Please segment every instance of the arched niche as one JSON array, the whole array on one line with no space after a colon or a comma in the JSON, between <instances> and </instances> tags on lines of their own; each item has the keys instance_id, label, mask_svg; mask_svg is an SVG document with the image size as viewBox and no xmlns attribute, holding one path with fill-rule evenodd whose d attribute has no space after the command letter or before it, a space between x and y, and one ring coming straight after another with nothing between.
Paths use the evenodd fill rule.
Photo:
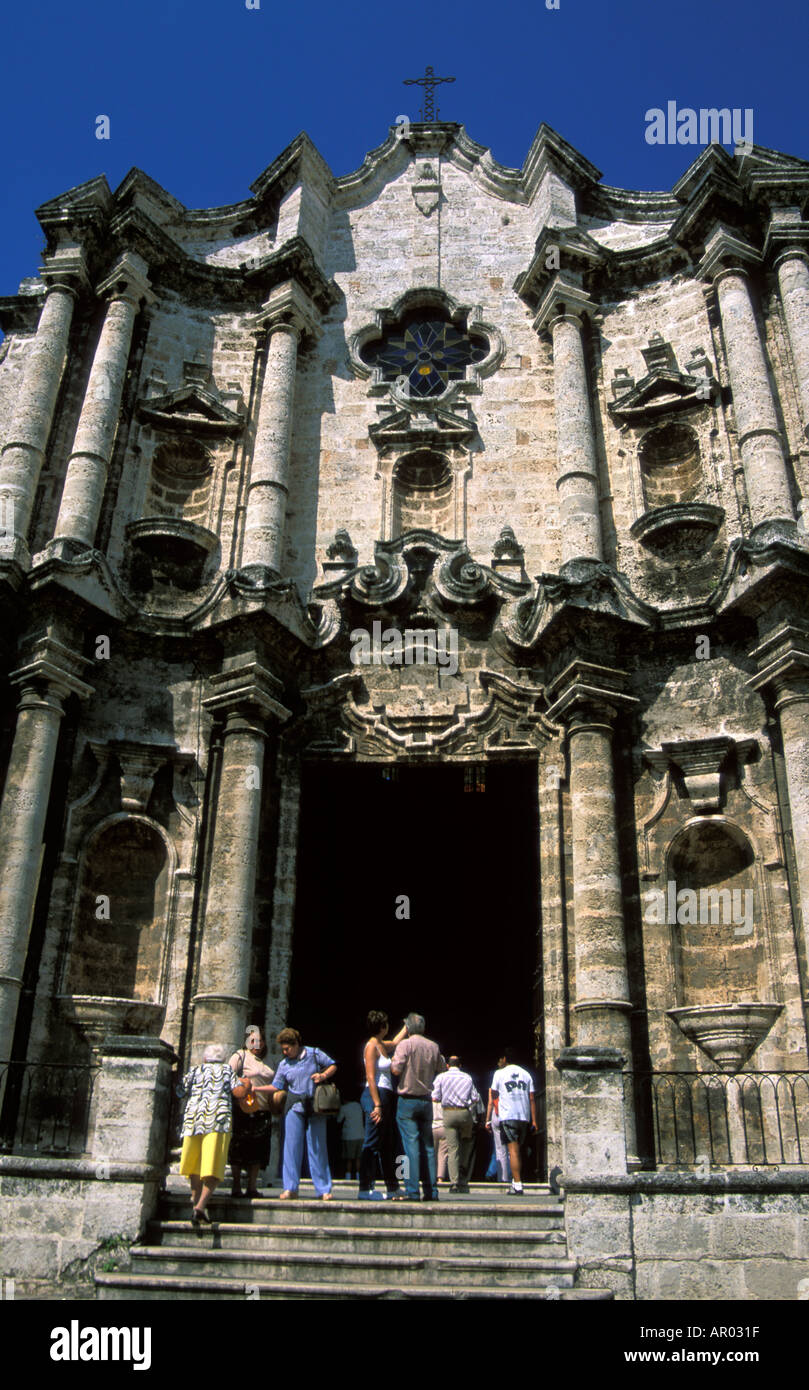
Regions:
<instances>
[{"instance_id":1,"label":"arched niche","mask_svg":"<svg viewBox=\"0 0 809 1390\"><path fill-rule=\"evenodd\" d=\"M95 833L86 846L81 863L66 985L68 994L82 996L103 996L149 1002L159 1001L167 923L172 859L165 837L153 823L142 817L128 816L114 819Z\"/></svg>"},{"instance_id":2,"label":"arched niche","mask_svg":"<svg viewBox=\"0 0 809 1390\"><path fill-rule=\"evenodd\" d=\"M182 520L205 526L208 519L213 470L208 451L198 442L184 435L158 445L153 458L146 512L147 516L164 517Z\"/></svg>"},{"instance_id":3,"label":"arched niche","mask_svg":"<svg viewBox=\"0 0 809 1390\"><path fill-rule=\"evenodd\" d=\"M397 461L392 478L391 538L395 538L413 529L426 529L447 537L452 537L455 523L454 489L453 472L446 458L435 450L421 449L406 455Z\"/></svg>"},{"instance_id":4,"label":"arched niche","mask_svg":"<svg viewBox=\"0 0 809 1390\"><path fill-rule=\"evenodd\" d=\"M740 828L720 818L701 818L685 826L671 843L667 856L666 891L667 917L671 933L677 1005L702 1006L770 999L772 993L764 902L753 847Z\"/></svg>"},{"instance_id":5,"label":"arched niche","mask_svg":"<svg viewBox=\"0 0 809 1390\"><path fill-rule=\"evenodd\" d=\"M638 454L646 510L699 500L703 491L703 477L699 441L695 431L688 425L681 422L669 422L647 431L640 440Z\"/></svg>"}]
</instances>

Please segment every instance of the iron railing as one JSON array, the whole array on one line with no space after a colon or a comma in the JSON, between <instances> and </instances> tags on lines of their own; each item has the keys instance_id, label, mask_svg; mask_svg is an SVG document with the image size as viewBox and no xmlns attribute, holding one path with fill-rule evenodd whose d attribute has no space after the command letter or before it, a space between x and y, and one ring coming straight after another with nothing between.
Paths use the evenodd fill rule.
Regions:
<instances>
[{"instance_id":1,"label":"iron railing","mask_svg":"<svg viewBox=\"0 0 809 1390\"><path fill-rule=\"evenodd\" d=\"M12 1061L0 1063L0 1153L62 1157L82 1155L87 1152L91 1108L95 1081L100 1068L98 1064L38 1063Z\"/></svg>"},{"instance_id":2,"label":"iron railing","mask_svg":"<svg viewBox=\"0 0 809 1390\"><path fill-rule=\"evenodd\" d=\"M644 1072L626 1073L637 1115L640 1150L648 1149L652 1167L694 1167L705 1172L707 1166L795 1166L809 1163L809 1071L748 1073Z\"/></svg>"}]
</instances>

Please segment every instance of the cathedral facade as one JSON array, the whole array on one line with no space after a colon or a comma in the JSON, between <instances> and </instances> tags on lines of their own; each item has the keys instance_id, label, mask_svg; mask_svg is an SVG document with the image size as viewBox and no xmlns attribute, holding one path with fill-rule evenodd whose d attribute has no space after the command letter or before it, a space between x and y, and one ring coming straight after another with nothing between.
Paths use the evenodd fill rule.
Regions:
<instances>
[{"instance_id":1,"label":"cathedral facade","mask_svg":"<svg viewBox=\"0 0 809 1390\"><path fill-rule=\"evenodd\" d=\"M809 164L766 149L707 147L669 193L619 191L555 132L542 125L520 171L501 166L457 124L399 124L354 173L336 177L302 134L233 206L191 211L136 168L113 193L100 176L37 209L47 243L40 274L0 301L0 468L3 702L0 917L0 1045L5 1153L30 1155L26 1127L59 1088L36 1081L52 1063L91 1070L104 1055L196 1061L207 1042L238 1046L245 1023L294 1024L338 1058L351 1091L367 1008L419 1009L441 1044L471 1059L484 1084L504 1042L517 1042L543 1097L537 1175L586 1173L599 1124L574 1124L588 1087L617 1086L619 1145L589 1163L624 1192L633 1175L679 1174L682 1183L750 1170L801 1169L809 1154L807 1067L809 872L809 556Z\"/></svg>"}]
</instances>

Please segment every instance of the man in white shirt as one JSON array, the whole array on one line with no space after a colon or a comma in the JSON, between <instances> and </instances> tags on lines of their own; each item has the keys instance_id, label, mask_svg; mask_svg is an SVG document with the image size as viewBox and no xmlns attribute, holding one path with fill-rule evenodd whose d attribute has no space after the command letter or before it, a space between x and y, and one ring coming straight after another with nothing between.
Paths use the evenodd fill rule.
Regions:
<instances>
[{"instance_id":1,"label":"man in white shirt","mask_svg":"<svg viewBox=\"0 0 809 1390\"><path fill-rule=\"evenodd\" d=\"M524 1192L521 1177L521 1148L530 1132L537 1133L536 1105L533 1079L529 1072L514 1063L513 1049L504 1049L501 1059L501 1065L492 1077L486 1119L486 1128L490 1133L494 1098L498 1097L498 1109L502 1137L507 1144L512 1176L510 1194L520 1195Z\"/></svg>"}]
</instances>

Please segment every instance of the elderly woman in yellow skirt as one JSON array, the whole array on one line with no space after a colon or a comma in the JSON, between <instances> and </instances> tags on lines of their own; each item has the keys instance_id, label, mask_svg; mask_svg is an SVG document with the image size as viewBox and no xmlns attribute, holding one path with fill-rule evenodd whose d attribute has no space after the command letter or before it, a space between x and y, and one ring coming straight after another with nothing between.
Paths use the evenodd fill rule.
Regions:
<instances>
[{"instance_id":1,"label":"elderly woman in yellow skirt","mask_svg":"<svg viewBox=\"0 0 809 1390\"><path fill-rule=\"evenodd\" d=\"M188 1097L183 1117L180 1174L189 1177L193 1202L192 1225L212 1224L206 1204L218 1184L224 1177L231 1135L231 1093L251 1084L236 1075L227 1062L227 1048L211 1044L204 1051L202 1063L187 1073L178 1087L178 1095Z\"/></svg>"}]
</instances>

